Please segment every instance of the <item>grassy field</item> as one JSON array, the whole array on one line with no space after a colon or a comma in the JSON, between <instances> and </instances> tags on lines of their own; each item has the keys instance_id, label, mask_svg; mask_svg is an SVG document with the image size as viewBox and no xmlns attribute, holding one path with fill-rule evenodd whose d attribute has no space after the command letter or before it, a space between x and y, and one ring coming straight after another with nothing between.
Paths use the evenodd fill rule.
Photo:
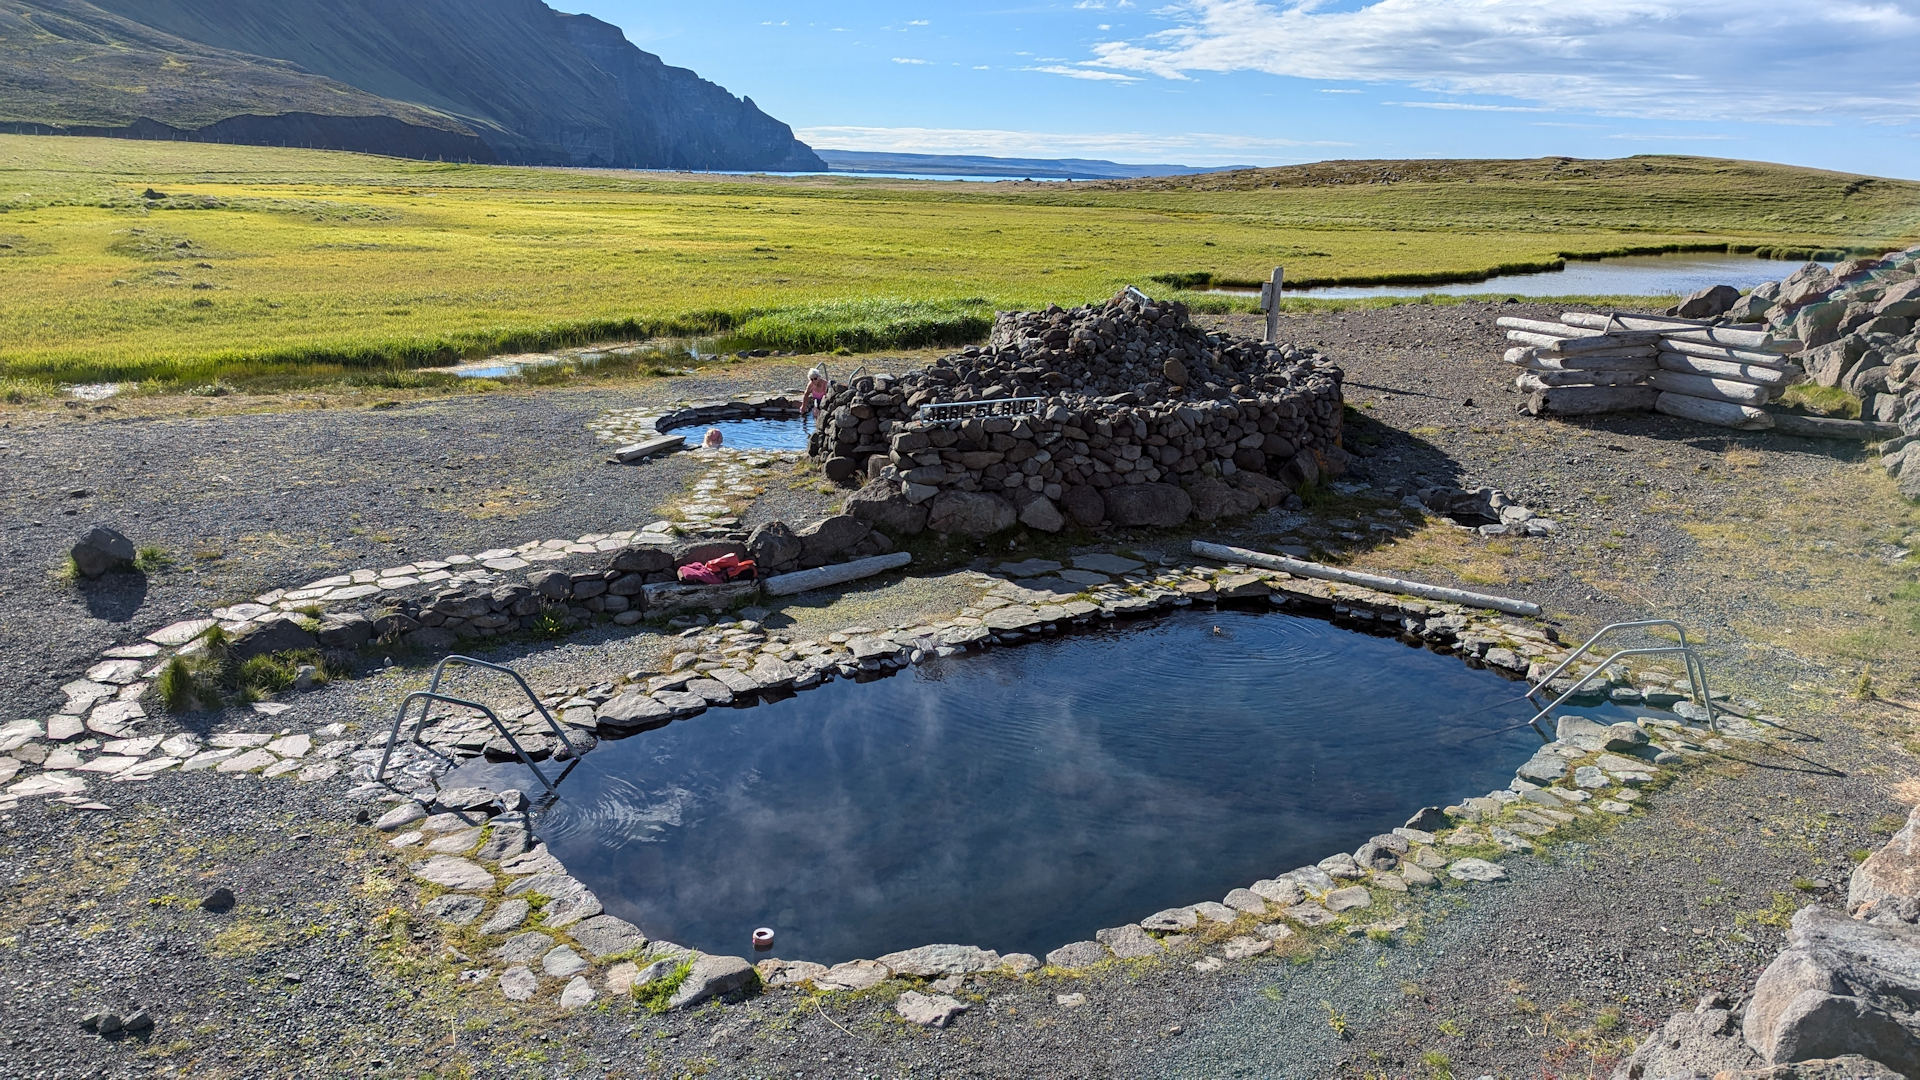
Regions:
<instances>
[{"instance_id":1,"label":"grassy field","mask_svg":"<svg viewBox=\"0 0 1920 1080\"><path fill-rule=\"evenodd\" d=\"M1281 264L1295 284L1468 280L1502 270L1552 268L1567 256L1682 249L1805 251L1885 248L1920 236L1920 184L1706 159L1654 158L1601 162L1341 163L1204 178L1076 185L923 183L827 178L695 177L463 166L301 150L7 135L0 147L0 374L20 385L125 379L175 386L288 372L321 378L357 370L420 366L478 355L665 334L727 333L730 347L870 349L953 343L979 337L995 309L1098 300L1132 282L1165 293L1170 281L1255 282ZM1195 293L1190 298L1218 310L1247 301Z\"/></svg>"}]
</instances>

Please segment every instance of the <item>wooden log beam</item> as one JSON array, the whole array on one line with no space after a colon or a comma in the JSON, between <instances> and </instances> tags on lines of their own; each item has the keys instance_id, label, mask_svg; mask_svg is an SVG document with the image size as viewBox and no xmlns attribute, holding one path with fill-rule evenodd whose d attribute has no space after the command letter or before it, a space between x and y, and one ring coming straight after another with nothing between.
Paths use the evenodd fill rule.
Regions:
<instances>
[{"instance_id":1,"label":"wooden log beam","mask_svg":"<svg viewBox=\"0 0 1920 1080\"><path fill-rule=\"evenodd\" d=\"M1651 373L1640 370L1577 370L1573 371L1529 370L1516 378L1516 386L1524 393L1531 393L1551 387L1572 386L1592 386L1615 387L1643 385Z\"/></svg>"},{"instance_id":2,"label":"wooden log beam","mask_svg":"<svg viewBox=\"0 0 1920 1080\"><path fill-rule=\"evenodd\" d=\"M1416 582L1410 580L1346 570L1274 554L1196 540L1192 542L1191 549L1196 556L1224 563L1241 563L1279 571L1296 576L1355 585L1419 598L1452 603L1522 616L1536 617L1542 614L1541 606L1527 601Z\"/></svg>"},{"instance_id":3,"label":"wooden log beam","mask_svg":"<svg viewBox=\"0 0 1920 1080\"><path fill-rule=\"evenodd\" d=\"M1661 370L1653 374L1648 381L1650 385L1663 391L1704 399L1757 407L1765 404L1772 399L1773 393L1769 388L1748 383Z\"/></svg>"},{"instance_id":4,"label":"wooden log beam","mask_svg":"<svg viewBox=\"0 0 1920 1080\"><path fill-rule=\"evenodd\" d=\"M1562 323L1515 317L1501 317L1496 320L1496 325L1502 329L1523 331L1564 338L1583 338L1603 336L1607 331L1575 327Z\"/></svg>"},{"instance_id":5,"label":"wooden log beam","mask_svg":"<svg viewBox=\"0 0 1920 1080\"><path fill-rule=\"evenodd\" d=\"M1746 364L1785 367L1791 363L1784 356L1771 352L1749 349L1741 349L1663 337L1661 344L1662 349L1707 359Z\"/></svg>"},{"instance_id":6,"label":"wooden log beam","mask_svg":"<svg viewBox=\"0 0 1920 1080\"><path fill-rule=\"evenodd\" d=\"M1523 407L1531 415L1579 416L1621 412L1644 412L1652 410L1659 391L1646 386L1610 387L1586 386L1559 386L1531 393Z\"/></svg>"},{"instance_id":7,"label":"wooden log beam","mask_svg":"<svg viewBox=\"0 0 1920 1080\"><path fill-rule=\"evenodd\" d=\"M1521 365L1531 370L1554 371L1637 371L1643 373L1650 373L1658 369L1656 358L1650 354L1645 356L1621 357L1606 355L1591 357L1537 357Z\"/></svg>"},{"instance_id":8,"label":"wooden log beam","mask_svg":"<svg viewBox=\"0 0 1920 1080\"><path fill-rule=\"evenodd\" d=\"M1568 355L1582 354L1639 347L1653 347L1660 339L1659 333L1645 332L1607 335L1585 338L1567 338L1518 330L1508 330L1507 340Z\"/></svg>"},{"instance_id":9,"label":"wooden log beam","mask_svg":"<svg viewBox=\"0 0 1920 1080\"><path fill-rule=\"evenodd\" d=\"M1570 312L1562 315L1562 321L1568 325L1590 329L1662 332L1671 339L1751 349L1782 354L1797 352L1804 346L1796 340L1776 338L1766 332L1708 325L1698 321L1656 316L1622 315Z\"/></svg>"},{"instance_id":10,"label":"wooden log beam","mask_svg":"<svg viewBox=\"0 0 1920 1080\"><path fill-rule=\"evenodd\" d=\"M1783 434L1808 437L1867 442L1882 441L1899 437L1905 433L1900 425L1869 421L1807 416L1791 413L1778 412L1771 413L1773 429Z\"/></svg>"},{"instance_id":11,"label":"wooden log beam","mask_svg":"<svg viewBox=\"0 0 1920 1080\"><path fill-rule=\"evenodd\" d=\"M1662 392L1655 403L1655 410L1664 414L1724 427L1747 430L1764 430L1774 426L1774 415L1751 406L1701 398L1670 392Z\"/></svg>"},{"instance_id":12,"label":"wooden log beam","mask_svg":"<svg viewBox=\"0 0 1920 1080\"><path fill-rule=\"evenodd\" d=\"M682 450L685 446L685 437L677 435L663 435L620 447L612 452L611 461L620 464L632 464L660 454Z\"/></svg>"},{"instance_id":13,"label":"wooden log beam","mask_svg":"<svg viewBox=\"0 0 1920 1080\"><path fill-rule=\"evenodd\" d=\"M901 551L770 577L764 581L764 591L770 596L786 596L855 581L908 565L912 560L911 553Z\"/></svg>"},{"instance_id":14,"label":"wooden log beam","mask_svg":"<svg viewBox=\"0 0 1920 1080\"><path fill-rule=\"evenodd\" d=\"M1780 368L1720 361L1676 352L1662 351L1657 358L1658 367L1666 371L1754 384L1767 387L1784 388L1804 380L1804 375L1796 368Z\"/></svg>"}]
</instances>

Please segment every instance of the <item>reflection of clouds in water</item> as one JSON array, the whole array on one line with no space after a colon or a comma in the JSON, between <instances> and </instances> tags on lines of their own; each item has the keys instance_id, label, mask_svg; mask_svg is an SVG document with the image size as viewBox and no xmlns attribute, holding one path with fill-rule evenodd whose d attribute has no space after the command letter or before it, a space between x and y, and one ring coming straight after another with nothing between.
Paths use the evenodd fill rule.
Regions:
<instances>
[{"instance_id":1,"label":"reflection of clouds in water","mask_svg":"<svg viewBox=\"0 0 1920 1080\"><path fill-rule=\"evenodd\" d=\"M701 948L740 951L752 926L776 926L783 956L831 962L942 939L1005 949L1047 948L1171 904L1194 902L1356 844L1435 796L1469 793L1461 763L1510 770L1515 749L1493 738L1451 757L1430 753L1431 719L1419 709L1489 704L1507 687L1454 661L1286 617L1242 618L1229 639L1210 634L1227 612L1118 633L1063 640L935 665L862 686L840 681L788 701L741 711L721 710L601 748L563 810L556 850L611 908L652 934Z\"/></svg>"}]
</instances>

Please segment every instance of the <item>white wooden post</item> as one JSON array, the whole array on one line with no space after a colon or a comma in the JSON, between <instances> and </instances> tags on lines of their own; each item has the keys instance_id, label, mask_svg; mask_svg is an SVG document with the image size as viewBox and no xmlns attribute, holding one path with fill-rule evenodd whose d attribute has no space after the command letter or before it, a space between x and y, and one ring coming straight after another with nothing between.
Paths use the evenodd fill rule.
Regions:
<instances>
[{"instance_id":1,"label":"white wooden post","mask_svg":"<svg viewBox=\"0 0 1920 1080\"><path fill-rule=\"evenodd\" d=\"M1277 341L1279 326L1279 310L1283 280L1283 267L1276 267L1273 272L1271 281L1262 285L1260 297L1261 308L1266 315L1265 343L1273 343Z\"/></svg>"}]
</instances>

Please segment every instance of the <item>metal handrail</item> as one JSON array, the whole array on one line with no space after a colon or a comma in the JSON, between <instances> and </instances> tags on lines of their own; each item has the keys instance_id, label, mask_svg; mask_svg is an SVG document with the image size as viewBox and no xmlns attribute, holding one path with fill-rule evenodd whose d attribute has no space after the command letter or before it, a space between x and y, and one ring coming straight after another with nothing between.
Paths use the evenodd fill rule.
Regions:
<instances>
[{"instance_id":1,"label":"metal handrail","mask_svg":"<svg viewBox=\"0 0 1920 1080\"><path fill-rule=\"evenodd\" d=\"M989 416L1023 416L1037 413L1039 404L1047 399L1041 397L1016 397L962 402L933 403L921 406L916 415L916 420L948 420L969 418L969 414ZM951 411L956 415L943 415Z\"/></svg>"},{"instance_id":2,"label":"metal handrail","mask_svg":"<svg viewBox=\"0 0 1920 1080\"><path fill-rule=\"evenodd\" d=\"M521 675L512 668L462 655L448 655L437 664L428 690L410 693L402 702L391 730L375 778L376 783L382 781L400 730L414 700L442 702L473 709L485 715L513 748L522 761L532 770L550 793L555 789L493 709L480 703L439 693L441 681L448 666L455 663L487 669L507 674L517 683L571 756L578 758L579 751ZM422 710L422 723L426 721L431 705Z\"/></svg>"},{"instance_id":3,"label":"metal handrail","mask_svg":"<svg viewBox=\"0 0 1920 1080\"><path fill-rule=\"evenodd\" d=\"M1615 623L1603 627L1530 688L1524 696L1530 700L1581 657L1589 652L1608 634L1618 630L1647 628L1659 626L1671 627L1678 633L1680 641L1677 646L1646 647L1619 651L1577 681L1572 689L1568 690L1534 717L1536 722L1566 701L1622 656L1633 655L1669 655L1679 652L1686 667L1691 695L1706 711L1709 728L1717 731L1717 720L1703 662L1689 641L1684 626L1669 618Z\"/></svg>"}]
</instances>

